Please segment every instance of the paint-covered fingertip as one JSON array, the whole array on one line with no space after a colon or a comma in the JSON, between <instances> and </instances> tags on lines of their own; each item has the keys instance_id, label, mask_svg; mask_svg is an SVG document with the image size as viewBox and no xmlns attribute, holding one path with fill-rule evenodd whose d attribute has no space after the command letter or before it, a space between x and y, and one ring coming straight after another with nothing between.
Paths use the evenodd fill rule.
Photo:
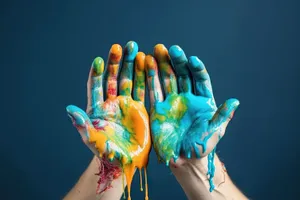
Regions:
<instances>
[{"instance_id":1,"label":"paint-covered fingertip","mask_svg":"<svg viewBox=\"0 0 300 200\"><path fill-rule=\"evenodd\" d=\"M205 66L203 62L196 56L191 56L188 60L189 65L191 69L191 70L196 71L200 71L206 68L205 67Z\"/></svg>"},{"instance_id":2,"label":"paint-covered fingertip","mask_svg":"<svg viewBox=\"0 0 300 200\"><path fill-rule=\"evenodd\" d=\"M75 124L76 125L80 126L84 126L87 121L88 121L88 117L84 111L76 106L72 105L70 105L66 107L66 110L68 114L72 119L72 120Z\"/></svg>"},{"instance_id":3,"label":"paint-covered fingertip","mask_svg":"<svg viewBox=\"0 0 300 200\"><path fill-rule=\"evenodd\" d=\"M165 61L169 60L169 54L167 48L162 44L157 44L156 46L155 44L154 51L154 56L157 60L161 62L161 61Z\"/></svg>"},{"instance_id":4,"label":"paint-covered fingertip","mask_svg":"<svg viewBox=\"0 0 300 200\"><path fill-rule=\"evenodd\" d=\"M145 59L145 66L147 71L147 75L150 76L154 76L157 69L157 63L154 57L150 55L147 55Z\"/></svg>"},{"instance_id":5,"label":"paint-covered fingertip","mask_svg":"<svg viewBox=\"0 0 300 200\"><path fill-rule=\"evenodd\" d=\"M122 48L119 44L115 44L111 46L110 52L109 61L113 63L111 64L116 64L120 62L122 55Z\"/></svg>"},{"instance_id":6,"label":"paint-covered fingertip","mask_svg":"<svg viewBox=\"0 0 300 200\"><path fill-rule=\"evenodd\" d=\"M124 60L127 61L132 61L130 62L134 61L135 58L138 52L138 45L137 43L133 41L129 41L125 46L124 53Z\"/></svg>"},{"instance_id":7,"label":"paint-covered fingertip","mask_svg":"<svg viewBox=\"0 0 300 200\"><path fill-rule=\"evenodd\" d=\"M183 54L184 56L184 52L178 45L174 45L170 47L169 51L169 55L173 58L178 58L182 56Z\"/></svg>"},{"instance_id":8,"label":"paint-covered fingertip","mask_svg":"<svg viewBox=\"0 0 300 200\"><path fill-rule=\"evenodd\" d=\"M136 56L135 65L136 65L136 69L138 69L140 71L144 71L145 65L145 57L146 57L144 53L142 52L138 52Z\"/></svg>"},{"instance_id":9,"label":"paint-covered fingertip","mask_svg":"<svg viewBox=\"0 0 300 200\"><path fill-rule=\"evenodd\" d=\"M221 107L220 114L224 116L228 116L232 114L238 107L240 103L239 100L235 99L236 98L232 98L227 100L226 100L224 104Z\"/></svg>"},{"instance_id":10,"label":"paint-covered fingertip","mask_svg":"<svg viewBox=\"0 0 300 200\"><path fill-rule=\"evenodd\" d=\"M230 110L234 109L235 111L237 109L240 104L239 100L234 98L230 98L232 99L228 99L226 102L227 105Z\"/></svg>"},{"instance_id":11,"label":"paint-covered fingertip","mask_svg":"<svg viewBox=\"0 0 300 200\"><path fill-rule=\"evenodd\" d=\"M100 57L96 57L93 62L92 64L93 70L93 76L98 76L102 75L102 74L104 70L104 60Z\"/></svg>"},{"instance_id":12,"label":"paint-covered fingertip","mask_svg":"<svg viewBox=\"0 0 300 200\"><path fill-rule=\"evenodd\" d=\"M74 111L75 110L78 108L79 107L77 107L73 105L68 105L66 108L66 110L68 114L72 114Z\"/></svg>"}]
</instances>

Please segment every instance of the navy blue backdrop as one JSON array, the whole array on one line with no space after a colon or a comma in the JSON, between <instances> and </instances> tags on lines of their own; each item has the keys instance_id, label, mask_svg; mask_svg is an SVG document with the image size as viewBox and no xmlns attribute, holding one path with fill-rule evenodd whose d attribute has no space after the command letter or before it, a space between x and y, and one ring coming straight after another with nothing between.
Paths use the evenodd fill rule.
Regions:
<instances>
[{"instance_id":1,"label":"navy blue backdrop","mask_svg":"<svg viewBox=\"0 0 300 200\"><path fill-rule=\"evenodd\" d=\"M300 91L299 76L300 33L299 28L299 0L234 0L230 1L218 0L213 1L193 0L110 1L54 0L49 1L33 0L12 0L0 3L0 25L1 106L0 175L1 173L0 199L41 199L46 200L61 199L73 185L86 167L92 157L92 153L85 147L65 111L67 104L74 104L86 108L86 82L90 65L94 57L101 56L106 57L110 47L114 43L126 44L128 40L135 40L139 45L141 50L150 53L156 43L163 43L167 46L178 44L185 50L187 55L197 55L206 64L211 76L215 95L218 105L231 96L240 99L241 105L218 148L218 153L225 163L232 178L243 192L254 199L295 199L300 175L300 164L296 157L300 151L299 116L299 95ZM179 185L166 167L157 163L155 155L152 151L149 167L150 198L154 200L167 199L186 199ZM133 200L142 199L144 194L138 191L137 178L133 182Z\"/></svg>"}]
</instances>

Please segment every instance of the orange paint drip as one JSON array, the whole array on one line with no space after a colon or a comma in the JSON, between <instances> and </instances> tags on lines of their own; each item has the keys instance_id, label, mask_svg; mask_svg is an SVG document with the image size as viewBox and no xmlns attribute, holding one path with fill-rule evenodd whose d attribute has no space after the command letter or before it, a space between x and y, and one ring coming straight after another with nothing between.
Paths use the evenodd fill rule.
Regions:
<instances>
[{"instance_id":1,"label":"orange paint drip","mask_svg":"<svg viewBox=\"0 0 300 200\"><path fill-rule=\"evenodd\" d=\"M145 200L146 200L150 199L148 197L148 183L147 174L147 170L148 169L144 168L144 172L145 182Z\"/></svg>"},{"instance_id":2,"label":"orange paint drip","mask_svg":"<svg viewBox=\"0 0 300 200\"><path fill-rule=\"evenodd\" d=\"M143 183L142 176L142 169L139 169L140 183L140 191L143 191L143 186L141 185L143 185L142 181Z\"/></svg>"},{"instance_id":3,"label":"orange paint drip","mask_svg":"<svg viewBox=\"0 0 300 200\"><path fill-rule=\"evenodd\" d=\"M138 102L134 101L131 97L121 96L109 100L111 101L120 107L122 115L120 121L121 125L126 128L126 131L130 133L129 139L124 137L110 126L105 126L103 130L98 130L92 127L88 127L89 137L89 142L95 144L95 146L99 152L99 156L107 155L110 158L114 158L119 148L126 154L122 156L120 163L126 178L128 196L127 200L131 200L131 185L135 170L137 167L140 171L143 167L145 171L145 199L148 199L148 192L147 177L146 169L148 162L148 156L150 151L151 145L151 141L149 125L149 118L146 110L144 106ZM110 148L107 153L107 141L114 144L119 147L117 148ZM126 156L129 155L129 158Z\"/></svg>"}]
</instances>

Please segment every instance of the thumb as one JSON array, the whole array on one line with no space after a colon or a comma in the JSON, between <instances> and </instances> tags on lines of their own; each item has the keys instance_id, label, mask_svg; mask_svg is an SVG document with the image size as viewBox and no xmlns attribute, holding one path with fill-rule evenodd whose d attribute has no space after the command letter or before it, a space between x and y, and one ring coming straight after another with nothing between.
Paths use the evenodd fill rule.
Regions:
<instances>
[{"instance_id":1,"label":"thumb","mask_svg":"<svg viewBox=\"0 0 300 200\"><path fill-rule=\"evenodd\" d=\"M73 123L73 124L77 129L81 136L85 144L86 143L87 143L89 138L88 129L89 126L93 126L87 114L81 109L76 106L72 105L70 105L66 107L66 110Z\"/></svg>"},{"instance_id":2,"label":"thumb","mask_svg":"<svg viewBox=\"0 0 300 200\"><path fill-rule=\"evenodd\" d=\"M224 130L224 131L221 136L223 136L226 128L228 124L232 118L234 114L240 103L239 102L237 99L232 98L227 100L221 105L220 105L217 111L214 115L210 123L211 123L212 127L215 128L222 127Z\"/></svg>"}]
</instances>

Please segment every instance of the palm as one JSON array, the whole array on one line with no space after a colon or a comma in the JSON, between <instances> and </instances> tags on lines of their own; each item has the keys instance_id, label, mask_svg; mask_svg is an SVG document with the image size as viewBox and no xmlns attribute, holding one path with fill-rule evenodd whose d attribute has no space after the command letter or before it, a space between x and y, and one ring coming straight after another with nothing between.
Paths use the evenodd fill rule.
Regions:
<instances>
[{"instance_id":1,"label":"palm","mask_svg":"<svg viewBox=\"0 0 300 200\"><path fill-rule=\"evenodd\" d=\"M189 159L194 151L196 156L200 157L199 151L197 145L201 145L204 153L200 156L205 156L213 150L215 146L206 146L206 141L210 138L213 133L217 131L219 127L211 127L209 122L217 109L213 100L213 99L194 95L190 93L175 94L175 93L168 96L163 102L159 102L154 106L154 110L151 116L151 121L153 140L156 148L155 148L160 158L165 161L169 161L172 157L176 159L182 151L188 159Z\"/></svg>"},{"instance_id":2,"label":"palm","mask_svg":"<svg viewBox=\"0 0 300 200\"><path fill-rule=\"evenodd\" d=\"M148 118L144 105L137 101L134 101L131 97L123 96L119 96L113 99L108 99L99 106L99 110L96 110L89 116L96 131L96 135L92 130L90 134L90 142L95 144L99 147L98 152L100 152L100 157L102 157L101 148L105 145L107 146L105 152L110 160L116 158L119 160L123 160L123 164L131 163L132 159L148 149L143 148L149 141L149 134L147 134L148 127L144 120ZM140 162L138 167L142 167L147 161L147 157L144 157ZM132 121L133 121L141 126L135 126ZM104 144L103 137L106 140Z\"/></svg>"}]
</instances>

